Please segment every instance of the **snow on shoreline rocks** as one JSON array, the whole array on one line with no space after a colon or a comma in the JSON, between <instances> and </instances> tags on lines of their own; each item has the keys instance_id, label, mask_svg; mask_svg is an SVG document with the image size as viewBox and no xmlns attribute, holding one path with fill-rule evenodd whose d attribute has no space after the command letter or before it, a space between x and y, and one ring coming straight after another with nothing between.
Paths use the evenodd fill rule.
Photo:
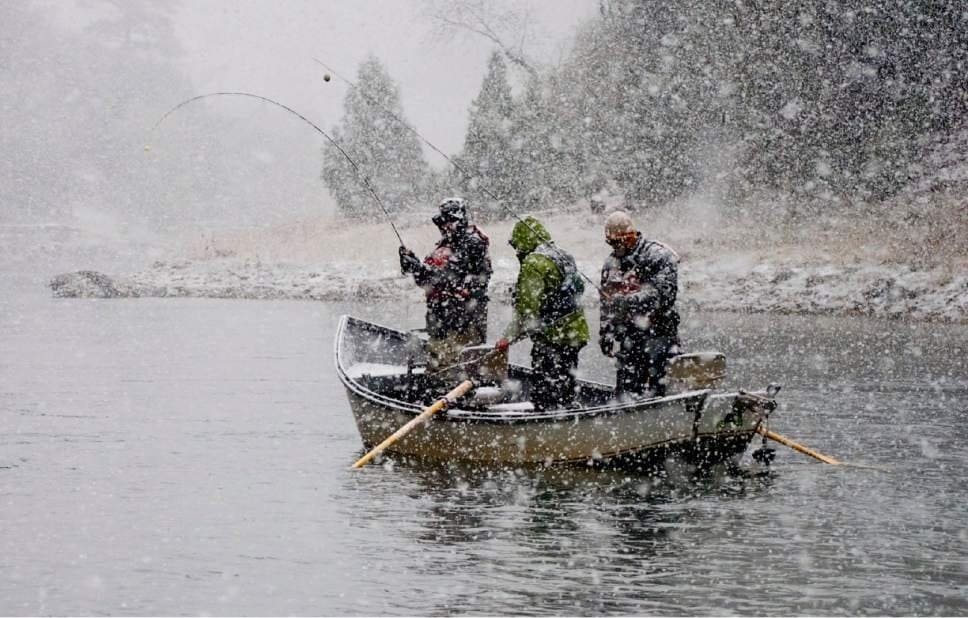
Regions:
<instances>
[{"instance_id":1,"label":"snow on shoreline rocks","mask_svg":"<svg viewBox=\"0 0 968 618\"><path fill-rule=\"evenodd\" d=\"M968 273L953 277L946 269L915 270L903 265L860 264L844 266L826 264L773 264L761 263L744 275L723 275L708 271L683 276L684 284L680 297L683 302L706 310L825 315L861 315L884 318L968 323Z\"/></svg>"},{"instance_id":2,"label":"snow on shoreline rocks","mask_svg":"<svg viewBox=\"0 0 968 618\"><path fill-rule=\"evenodd\" d=\"M694 256L680 266L680 304L690 308L712 311L839 315L861 315L886 318L968 323L968 273L937 267L918 270L907 265L857 262L847 265L811 260L764 260L748 254L713 258ZM245 299L282 299L328 301L373 300L420 302L421 292L409 278L401 276L394 261L330 262L313 266L235 258L157 262L146 270L131 275L111 276L93 271L79 271L55 276L49 283L55 297L72 298L199 297ZM496 259L491 288L492 297L506 302L518 265L512 260ZM585 303L595 303L595 289L588 285ZM584 272L597 275L597 268L579 263Z\"/></svg>"},{"instance_id":3,"label":"snow on shoreline rocks","mask_svg":"<svg viewBox=\"0 0 968 618\"><path fill-rule=\"evenodd\" d=\"M377 276L364 279L350 267L343 269L317 269L283 263L273 264L243 260L225 259L203 262L178 261L174 262L157 262L148 269L131 275L111 276L92 271L80 271L58 275L48 283L57 298L120 298L175 297L225 298L233 299L342 301L356 299L388 299L411 295L419 299L419 292L401 276Z\"/></svg>"}]
</instances>

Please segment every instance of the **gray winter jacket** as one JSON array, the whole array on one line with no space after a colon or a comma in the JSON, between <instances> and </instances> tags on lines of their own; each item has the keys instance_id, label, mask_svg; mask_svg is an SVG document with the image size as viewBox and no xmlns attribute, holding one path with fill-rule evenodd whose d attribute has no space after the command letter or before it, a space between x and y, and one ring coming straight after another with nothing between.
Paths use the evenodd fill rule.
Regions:
<instances>
[{"instance_id":1,"label":"gray winter jacket","mask_svg":"<svg viewBox=\"0 0 968 618\"><path fill-rule=\"evenodd\" d=\"M670 337L678 341L679 316L675 306L678 288L678 254L662 243L647 240L640 234L635 246L626 256L618 257L613 253L606 261L602 271L601 288L604 293L601 302L601 325L600 336L618 341L630 336Z\"/></svg>"}]
</instances>

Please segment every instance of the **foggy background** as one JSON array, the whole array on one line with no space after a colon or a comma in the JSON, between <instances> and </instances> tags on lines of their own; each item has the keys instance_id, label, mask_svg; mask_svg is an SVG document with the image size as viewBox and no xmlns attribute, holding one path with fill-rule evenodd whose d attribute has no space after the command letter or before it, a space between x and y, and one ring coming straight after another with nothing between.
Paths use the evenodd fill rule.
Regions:
<instances>
[{"instance_id":1,"label":"foggy background","mask_svg":"<svg viewBox=\"0 0 968 618\"><path fill-rule=\"evenodd\" d=\"M742 231L753 225L856 247L854 237L890 238L889 259L947 264L968 254L964 197L968 181L968 26L957 3L898 4L882 1L736 3L731 1L667 4L642 0L487 2L483 0L415 0L411 2L168 2L93 0L37 1L0 4L0 85L5 93L0 109L0 257L9 273L80 246L101 253L121 252L130 268L172 249L172 238L203 237L218 230L303 225L326 239L344 223L320 224L335 213L386 223L344 162L315 130L276 106L245 98L215 97L193 102L154 126L175 104L212 91L246 91L289 105L338 138L374 179L392 210L429 210L443 193L461 192L477 212L595 210L595 200L656 216L660 207L686 201L692 209L669 214L676 227L704 237L728 224ZM427 139L472 172L468 178L370 104L352 106L344 80L325 81L317 58L359 84L366 65L372 78L355 90L365 98L376 92ZM48 270L93 267L64 258Z\"/></svg>"},{"instance_id":2,"label":"foggy background","mask_svg":"<svg viewBox=\"0 0 968 618\"><path fill-rule=\"evenodd\" d=\"M464 138L468 106L478 90L491 46L481 38L441 34L427 15L428 3L375 1L319 2L291 0L270 3L255 1L160 2L79 0L72 2L7 2L0 4L0 85L4 93L0 119L3 159L0 165L0 225L61 224L109 237L152 238L157 231L198 223L253 225L330 212L333 204L320 180L322 137L287 113L250 99L210 98L182 109L152 132L153 124L174 105L197 94L221 90L246 91L266 96L296 109L328 131L341 117L346 85L336 79L326 83L314 56L352 79L359 63L369 54L376 54L397 80L410 121L445 152L457 151ZM553 62L578 21L597 9L593 1L529 2L528 51ZM433 167L446 164L430 153L427 160Z\"/></svg>"}]
</instances>

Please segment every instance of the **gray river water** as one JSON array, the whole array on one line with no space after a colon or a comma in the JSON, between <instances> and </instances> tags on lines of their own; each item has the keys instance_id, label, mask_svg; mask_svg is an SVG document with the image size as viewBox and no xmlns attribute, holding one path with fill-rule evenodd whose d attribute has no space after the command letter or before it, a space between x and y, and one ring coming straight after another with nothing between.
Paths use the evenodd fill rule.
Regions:
<instances>
[{"instance_id":1,"label":"gray river water","mask_svg":"<svg viewBox=\"0 0 968 618\"><path fill-rule=\"evenodd\" d=\"M397 327L416 327L423 318L419 307L180 299L53 300L38 284L0 297L0 614L162 615L727 614L968 614L968 368L968 327L842 319L729 315L688 315L682 328L689 350L720 349L728 354L733 385L759 388L773 380L784 384L772 428L831 456L882 468L829 467L781 446L770 474L717 476L696 482L656 481L614 473L473 470L392 463L351 472L349 465L363 452L346 400L333 370L332 339L338 316L345 311ZM591 345L581 361L584 374L608 380L610 369ZM507 310L495 308L495 326Z\"/></svg>"}]
</instances>

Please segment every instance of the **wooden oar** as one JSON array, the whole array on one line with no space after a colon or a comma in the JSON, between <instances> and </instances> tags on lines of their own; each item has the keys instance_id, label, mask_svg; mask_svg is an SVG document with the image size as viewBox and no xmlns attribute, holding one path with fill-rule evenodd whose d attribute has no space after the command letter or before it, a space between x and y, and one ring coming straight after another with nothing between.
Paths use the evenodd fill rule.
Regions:
<instances>
[{"instance_id":1,"label":"wooden oar","mask_svg":"<svg viewBox=\"0 0 968 618\"><path fill-rule=\"evenodd\" d=\"M832 465L843 465L843 462L815 451L805 446L801 445L786 437L768 430L762 426L758 426L757 432L766 437L825 463Z\"/></svg>"},{"instance_id":2,"label":"wooden oar","mask_svg":"<svg viewBox=\"0 0 968 618\"><path fill-rule=\"evenodd\" d=\"M352 468L361 468L386 449L415 428L428 420L435 414L445 409L450 404L464 395L473 388L473 381L466 380L453 389L432 405L423 410L419 415L408 422L353 464Z\"/></svg>"}]
</instances>

